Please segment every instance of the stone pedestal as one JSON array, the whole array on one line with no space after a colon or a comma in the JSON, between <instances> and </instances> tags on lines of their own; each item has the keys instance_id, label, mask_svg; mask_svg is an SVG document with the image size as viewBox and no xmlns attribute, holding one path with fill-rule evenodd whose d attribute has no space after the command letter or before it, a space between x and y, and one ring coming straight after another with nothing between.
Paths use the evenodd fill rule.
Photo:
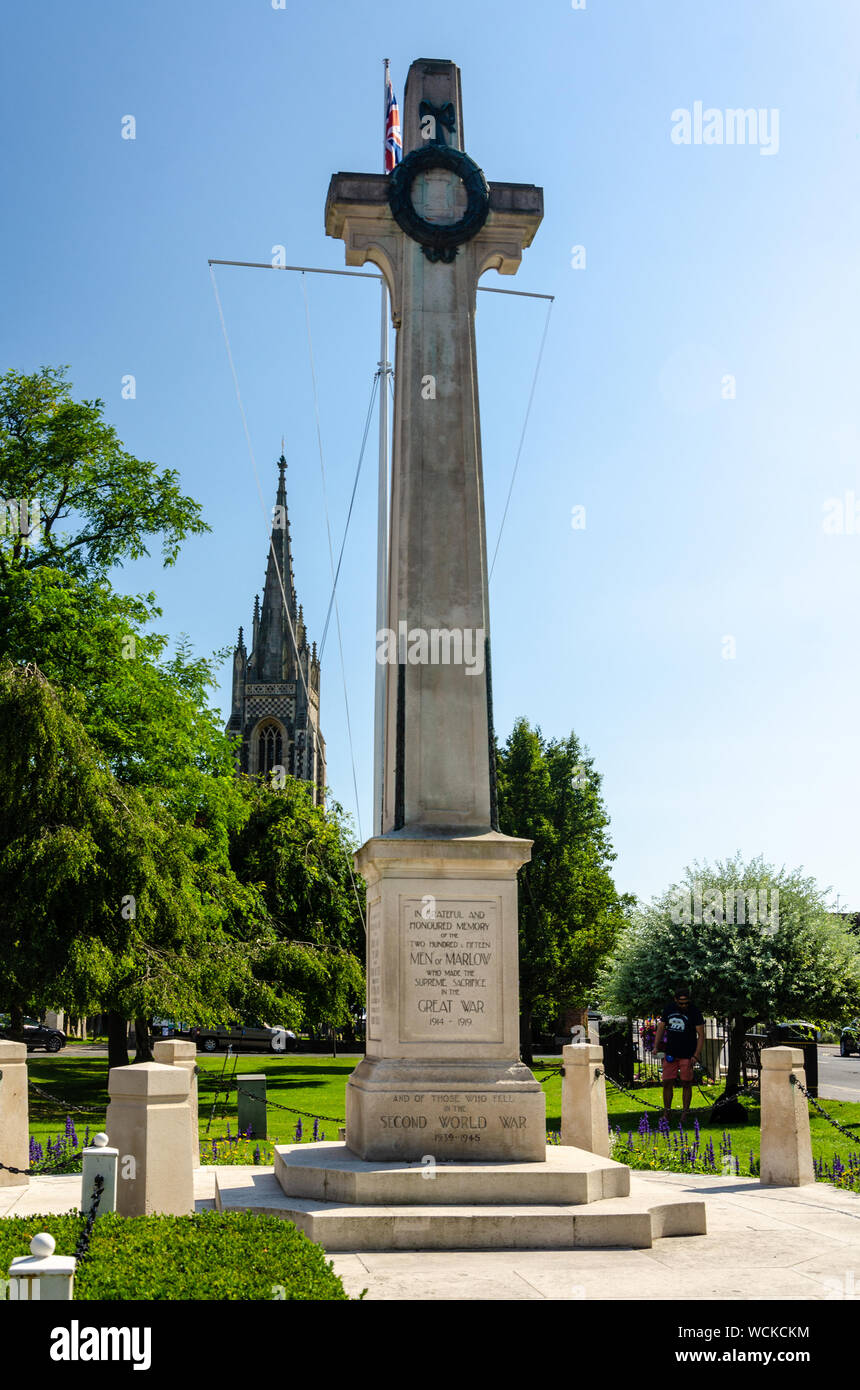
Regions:
<instances>
[{"instance_id":1,"label":"stone pedestal","mask_svg":"<svg viewBox=\"0 0 860 1390\"><path fill-rule=\"evenodd\" d=\"M608 1119L602 1047L584 1043L565 1046L562 1053L564 1073L562 1091L561 1144L607 1157L609 1153Z\"/></svg>"},{"instance_id":2,"label":"stone pedestal","mask_svg":"<svg viewBox=\"0 0 860 1390\"><path fill-rule=\"evenodd\" d=\"M179 1039L157 1041L153 1047L154 1060L164 1065L181 1066L189 1073L189 1104L191 1123L192 1164L196 1169L200 1164L198 1083L197 1078L198 1070L196 1045L191 1041Z\"/></svg>"},{"instance_id":3,"label":"stone pedestal","mask_svg":"<svg viewBox=\"0 0 860 1390\"><path fill-rule=\"evenodd\" d=\"M111 1099L107 1112L106 1129L119 1153L119 1178L116 1209L120 1215L188 1214L194 1211L194 1203L188 1073L185 1069L152 1062L110 1069L109 1092Z\"/></svg>"},{"instance_id":4,"label":"stone pedestal","mask_svg":"<svg viewBox=\"0 0 860 1390\"><path fill-rule=\"evenodd\" d=\"M808 1103L805 1097L789 1078L793 1075L806 1086L802 1049L789 1047L763 1048L761 1055L761 1123L760 1180L763 1185L798 1186L814 1182L815 1177L812 1158Z\"/></svg>"},{"instance_id":5,"label":"stone pedestal","mask_svg":"<svg viewBox=\"0 0 860 1390\"><path fill-rule=\"evenodd\" d=\"M0 1040L0 1162L22 1169L29 1167L28 1094L27 1089L27 1051L26 1044ZM0 1167L0 1187L25 1185L30 1181L25 1175L11 1173Z\"/></svg>"},{"instance_id":6,"label":"stone pedestal","mask_svg":"<svg viewBox=\"0 0 860 1390\"><path fill-rule=\"evenodd\" d=\"M96 1177L101 1177L104 1183L97 1209L98 1217L117 1210L117 1196L119 1153L118 1148L107 1145L107 1134L95 1135L92 1146L82 1149L81 1213L87 1215L94 1195Z\"/></svg>"},{"instance_id":7,"label":"stone pedestal","mask_svg":"<svg viewBox=\"0 0 860 1390\"><path fill-rule=\"evenodd\" d=\"M9 1278L14 1291L13 1297L20 1301L72 1301L73 1295L76 1258L69 1256L55 1256L55 1239L47 1233L39 1233L30 1242L31 1255L13 1259L9 1269Z\"/></svg>"},{"instance_id":8,"label":"stone pedestal","mask_svg":"<svg viewBox=\"0 0 860 1390\"><path fill-rule=\"evenodd\" d=\"M516 871L529 855L529 842L490 833L443 838L395 833L369 841L356 856L356 865L368 884L367 949L367 1056L347 1082L346 1141L351 1152L366 1160L445 1158L460 1162L545 1161L545 1099L539 1084L519 1058L518 952Z\"/></svg>"}]
</instances>

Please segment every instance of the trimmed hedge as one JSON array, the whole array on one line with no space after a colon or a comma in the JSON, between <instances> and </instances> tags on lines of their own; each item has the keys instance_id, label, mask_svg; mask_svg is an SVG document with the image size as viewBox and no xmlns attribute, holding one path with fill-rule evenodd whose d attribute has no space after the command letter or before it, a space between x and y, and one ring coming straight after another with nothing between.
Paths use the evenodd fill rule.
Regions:
<instances>
[{"instance_id":1,"label":"trimmed hedge","mask_svg":"<svg viewBox=\"0 0 860 1390\"><path fill-rule=\"evenodd\" d=\"M75 1300L347 1300L348 1296L321 1247L313 1243L290 1222L272 1216L208 1211L187 1216L123 1217L111 1212L95 1221L88 1254L75 1276ZM6 1279L12 1258L29 1254L29 1240L39 1231L49 1232L56 1239L56 1254L72 1254L85 1224L82 1215L68 1214L0 1219L0 1279Z\"/></svg>"}]
</instances>

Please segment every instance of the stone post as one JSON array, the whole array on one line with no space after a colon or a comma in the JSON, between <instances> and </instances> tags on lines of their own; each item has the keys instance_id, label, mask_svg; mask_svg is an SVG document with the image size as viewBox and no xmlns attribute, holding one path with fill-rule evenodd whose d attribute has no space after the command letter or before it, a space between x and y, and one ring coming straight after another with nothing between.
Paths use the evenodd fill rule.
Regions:
<instances>
[{"instance_id":1,"label":"stone post","mask_svg":"<svg viewBox=\"0 0 860 1390\"><path fill-rule=\"evenodd\" d=\"M13 1259L9 1269L12 1297L20 1301L71 1301L73 1297L73 1287L76 1262L74 1257L54 1256L55 1239L47 1233L39 1233L30 1242L31 1255Z\"/></svg>"},{"instance_id":2,"label":"stone post","mask_svg":"<svg viewBox=\"0 0 860 1390\"><path fill-rule=\"evenodd\" d=\"M195 1169L200 1163L198 1081L197 1050L195 1044L187 1040L174 1039L158 1041L153 1046L154 1061L167 1065L180 1066L188 1071L190 1080L189 1103L191 1118L192 1146L192 1162Z\"/></svg>"},{"instance_id":3,"label":"stone post","mask_svg":"<svg viewBox=\"0 0 860 1390\"><path fill-rule=\"evenodd\" d=\"M251 1128L253 1139L267 1139L267 1117L266 1076L262 1074L247 1074L237 1076L237 1102L238 1126L241 1134Z\"/></svg>"},{"instance_id":4,"label":"stone post","mask_svg":"<svg viewBox=\"0 0 860 1390\"><path fill-rule=\"evenodd\" d=\"M151 1062L110 1069L109 1077L110 1104L107 1112L106 1127L119 1153L120 1166L116 1209L121 1215L190 1214L194 1209L193 1173L191 1147L191 1120L189 1102L189 1075L186 1068Z\"/></svg>"},{"instance_id":5,"label":"stone post","mask_svg":"<svg viewBox=\"0 0 860 1390\"><path fill-rule=\"evenodd\" d=\"M812 1157L809 1117L807 1100L789 1078L793 1075L805 1086L802 1048L785 1047L763 1048L761 1055L761 1161L760 1181L763 1185L798 1186L814 1182L815 1178Z\"/></svg>"},{"instance_id":6,"label":"stone post","mask_svg":"<svg viewBox=\"0 0 860 1390\"><path fill-rule=\"evenodd\" d=\"M29 1143L26 1044L0 1040L0 1162L22 1169L29 1167ZM0 1167L0 1187L24 1185L30 1183L27 1176L11 1173Z\"/></svg>"},{"instance_id":7,"label":"stone post","mask_svg":"<svg viewBox=\"0 0 860 1390\"><path fill-rule=\"evenodd\" d=\"M94 1136L91 1147L84 1148L82 1155L83 1165L82 1169L81 1210L82 1214L88 1214L91 1205L96 1177L101 1176L104 1181L104 1185L97 1210L97 1216L116 1211L118 1161L119 1153L117 1148L108 1146L108 1134L100 1133Z\"/></svg>"},{"instance_id":8,"label":"stone post","mask_svg":"<svg viewBox=\"0 0 860 1390\"><path fill-rule=\"evenodd\" d=\"M589 1043L564 1046L562 1054L563 1068L561 1134L561 1144L585 1150L604 1157L609 1157L609 1141L606 1091L603 1070L603 1048Z\"/></svg>"}]
</instances>

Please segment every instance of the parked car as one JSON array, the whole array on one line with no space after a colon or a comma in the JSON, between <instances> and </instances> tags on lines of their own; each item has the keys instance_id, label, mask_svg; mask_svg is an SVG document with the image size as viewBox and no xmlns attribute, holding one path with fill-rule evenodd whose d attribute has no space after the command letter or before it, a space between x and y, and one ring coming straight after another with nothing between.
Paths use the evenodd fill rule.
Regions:
<instances>
[{"instance_id":1,"label":"parked car","mask_svg":"<svg viewBox=\"0 0 860 1390\"><path fill-rule=\"evenodd\" d=\"M255 1051L268 1050L276 1054L296 1050L298 1039L293 1031L282 1026L271 1026L265 1023L256 1022L244 1025L205 1027L193 1027L188 1035L200 1051L211 1053L230 1046L237 1051L242 1049Z\"/></svg>"},{"instance_id":2,"label":"parked car","mask_svg":"<svg viewBox=\"0 0 860 1390\"><path fill-rule=\"evenodd\" d=\"M860 1019L856 1019L842 1028L840 1036L840 1056L846 1057L856 1053L860 1056Z\"/></svg>"},{"instance_id":3,"label":"parked car","mask_svg":"<svg viewBox=\"0 0 860 1390\"><path fill-rule=\"evenodd\" d=\"M774 1029L778 1034L781 1042L820 1042L820 1032L816 1025L807 1021L792 1020L780 1022L774 1025Z\"/></svg>"},{"instance_id":4,"label":"parked car","mask_svg":"<svg viewBox=\"0 0 860 1390\"><path fill-rule=\"evenodd\" d=\"M757 1023L747 1036L761 1034L767 1037L767 1046L796 1043L801 1045L813 1042L818 1043L821 1039L820 1031L816 1025L808 1021L798 1020Z\"/></svg>"},{"instance_id":5,"label":"parked car","mask_svg":"<svg viewBox=\"0 0 860 1390\"><path fill-rule=\"evenodd\" d=\"M28 1051L42 1048L51 1053L56 1053L66 1046L67 1036L64 1031L49 1027L31 1018L23 1018L21 1031L13 1031L10 1024L0 1028L0 1036L6 1040L25 1043Z\"/></svg>"}]
</instances>

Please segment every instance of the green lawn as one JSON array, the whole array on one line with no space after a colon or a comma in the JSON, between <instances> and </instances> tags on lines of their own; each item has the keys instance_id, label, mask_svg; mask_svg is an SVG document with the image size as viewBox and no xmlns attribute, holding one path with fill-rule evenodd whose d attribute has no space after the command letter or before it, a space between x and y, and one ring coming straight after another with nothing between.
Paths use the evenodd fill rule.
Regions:
<instances>
[{"instance_id":1,"label":"green lawn","mask_svg":"<svg viewBox=\"0 0 860 1390\"><path fill-rule=\"evenodd\" d=\"M359 1057L258 1057L238 1055L235 1074L264 1073L267 1079L269 1142L292 1142L300 1111L305 1141L311 1138L314 1117L321 1117L321 1136L334 1141L345 1114L345 1084ZM30 1080L59 1099L57 1105L30 1092L30 1133L41 1142L64 1131L67 1113L72 1116L79 1141L83 1141L87 1124L91 1134L104 1127L107 1102L107 1059L62 1055L50 1059L35 1053L28 1060ZM199 1054L199 1114L201 1142L225 1135L228 1123L233 1134L236 1130L236 1091L216 1099L215 1092L225 1068L225 1057ZM836 1153L847 1166L850 1151L860 1152L860 1131L855 1145L811 1111L812 1154L830 1165ZM608 1085L608 1106L611 1124L620 1127L624 1139L631 1130L636 1137L642 1115L647 1115L653 1130L661 1113L634 1102ZM732 1152L740 1156L742 1173L747 1173L750 1153L758 1160L760 1150L759 1112L752 1099L743 1100L750 1122L731 1128ZM542 1080L547 1100L547 1130L560 1130L561 1080L556 1059L547 1064L535 1063L535 1074ZM708 1124L708 1102L696 1089L691 1118L698 1118L703 1145L712 1137L716 1151L723 1136L723 1124ZM860 1103L823 1101L824 1108L842 1123L860 1123ZM253 1162L253 1143L231 1153L219 1144L218 1160ZM636 1096L655 1105L662 1103L661 1088L656 1085L636 1091ZM270 1161L270 1149L264 1143L260 1155L263 1162ZM636 1166L637 1158L619 1152L617 1157ZM70 1106L95 1107L94 1112L76 1113ZM672 1128L677 1129L679 1112L672 1113ZM675 1090L676 1101L680 1104L680 1089ZM709 1097L718 1093L709 1086Z\"/></svg>"},{"instance_id":2,"label":"green lawn","mask_svg":"<svg viewBox=\"0 0 860 1390\"><path fill-rule=\"evenodd\" d=\"M322 1134L329 1140L336 1140L339 1126L343 1124L346 1080L360 1060L359 1056L327 1057L299 1056L295 1058L240 1056L236 1060L236 1074L266 1074L267 1084L269 1139L278 1142L292 1142L299 1115L291 1111L301 1112L304 1139L311 1138L314 1117L320 1117ZM87 1125L91 1135L104 1127L107 1102L107 1058L61 1055L50 1058L32 1053L28 1059L29 1080L61 1102L54 1104L30 1090L30 1134L41 1144L65 1130L67 1115L71 1115L79 1141L83 1142ZM214 1095L225 1070L225 1056L198 1054L199 1125L201 1141L225 1135L228 1122L232 1132L236 1132L236 1093L234 1081L230 1095ZM290 1107L290 1112L277 1109L277 1105Z\"/></svg>"},{"instance_id":3,"label":"green lawn","mask_svg":"<svg viewBox=\"0 0 860 1390\"><path fill-rule=\"evenodd\" d=\"M607 1083L607 1105L611 1127L619 1126L624 1139L631 1130L636 1138L642 1115L647 1115L651 1129L656 1129L662 1109L662 1087L657 1085L635 1090L636 1096L661 1108L656 1110L635 1103ZM810 1127L813 1155L830 1166L836 1153L847 1166L849 1151L860 1152L860 1129L854 1145L810 1107ZM749 1118L747 1124L731 1126L732 1151L740 1156L742 1172L747 1172L750 1151L758 1162L760 1155L760 1111L753 1098L741 1098ZM547 1102L547 1130L560 1130L561 1094L561 1078L554 1063L547 1066L535 1063L535 1074L543 1081ZM688 1131L698 1118L703 1144L713 1139L716 1152L725 1127L720 1123L708 1124L709 1106L700 1091L695 1087ZM820 1102L824 1109L842 1124L860 1123L860 1102L854 1103L827 1100ZM680 1115L681 1088L676 1087L674 1095L676 1106L671 1118L672 1128L677 1131ZM710 1086L704 1088L708 1096L716 1098L722 1091ZM629 1159L620 1151L615 1156L626 1163Z\"/></svg>"}]
</instances>

